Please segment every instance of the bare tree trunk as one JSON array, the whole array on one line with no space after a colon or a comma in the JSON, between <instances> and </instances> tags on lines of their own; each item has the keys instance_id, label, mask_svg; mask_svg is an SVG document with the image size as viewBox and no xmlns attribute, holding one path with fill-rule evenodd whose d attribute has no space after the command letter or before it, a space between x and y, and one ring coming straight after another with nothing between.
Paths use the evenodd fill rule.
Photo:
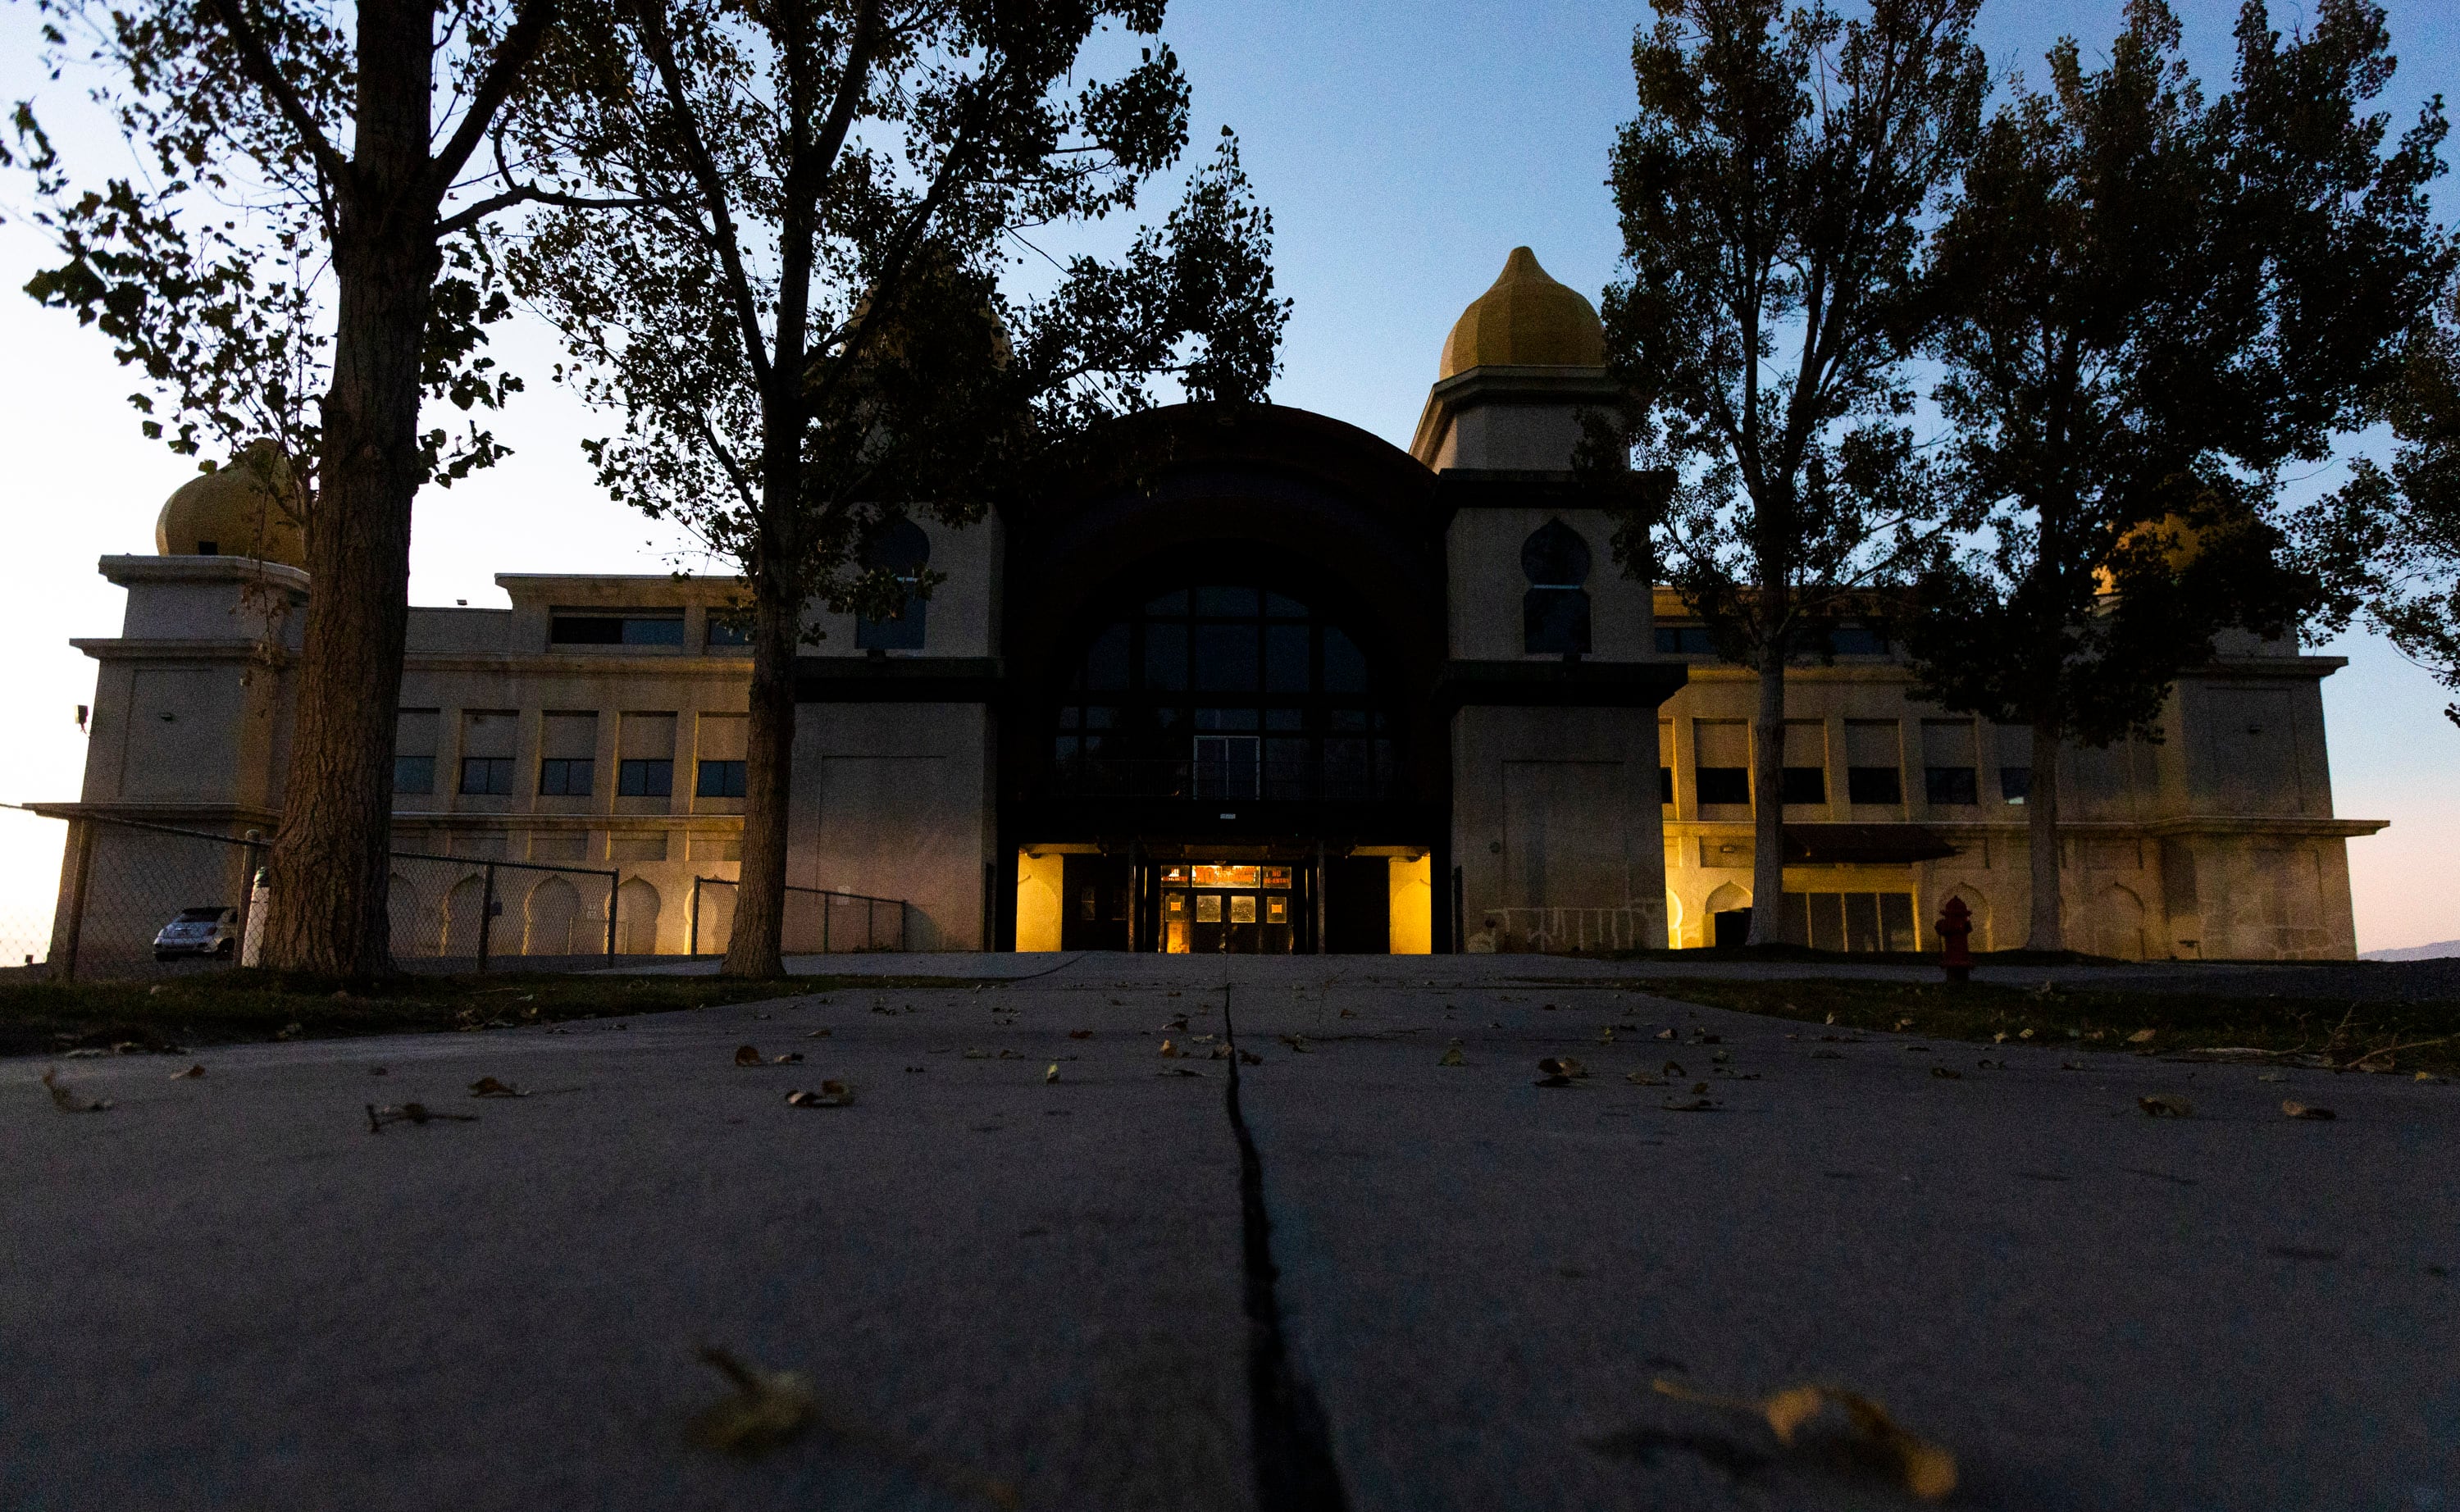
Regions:
<instances>
[{"instance_id":1,"label":"bare tree trunk","mask_svg":"<svg viewBox=\"0 0 2460 1512\"><path fill-rule=\"evenodd\" d=\"M2026 799L2031 902L2027 949L2053 951L2067 949L2064 932L2059 827L2059 794L2057 773L2060 739L2056 726L2038 718L2032 726L2031 770Z\"/></svg>"},{"instance_id":2,"label":"bare tree trunk","mask_svg":"<svg viewBox=\"0 0 2460 1512\"><path fill-rule=\"evenodd\" d=\"M334 250L338 308L332 381L321 406L325 431L318 501L307 526L309 582L296 715L281 825L271 851L266 960L277 969L361 982L390 969L388 901L392 761L406 634L411 516L423 467L417 437L422 348L439 260L433 232L434 199L427 189L432 9L418 0L370 0L359 7L360 57L371 62L360 78L354 185L343 197Z\"/></svg>"},{"instance_id":3,"label":"bare tree trunk","mask_svg":"<svg viewBox=\"0 0 2460 1512\"><path fill-rule=\"evenodd\" d=\"M1782 650L1765 658L1758 673L1758 700L1752 726L1753 870L1751 919L1747 943L1755 946L1783 942L1783 779L1786 664Z\"/></svg>"},{"instance_id":4,"label":"bare tree trunk","mask_svg":"<svg viewBox=\"0 0 2460 1512\"><path fill-rule=\"evenodd\" d=\"M722 975L761 980L783 977L782 930L795 722L794 666L799 628L799 606L781 592L755 590L753 670L750 689L744 822L736 906Z\"/></svg>"}]
</instances>

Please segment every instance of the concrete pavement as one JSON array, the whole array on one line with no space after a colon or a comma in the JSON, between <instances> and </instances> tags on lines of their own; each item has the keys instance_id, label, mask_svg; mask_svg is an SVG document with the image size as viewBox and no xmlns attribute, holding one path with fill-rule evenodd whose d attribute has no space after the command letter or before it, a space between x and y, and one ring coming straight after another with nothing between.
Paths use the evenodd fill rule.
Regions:
<instances>
[{"instance_id":1,"label":"concrete pavement","mask_svg":"<svg viewBox=\"0 0 2460 1512\"><path fill-rule=\"evenodd\" d=\"M1857 1042L1618 988L1631 969L1512 957L1197 960L1097 955L1036 963L1045 975L928 990L862 987L809 1000L487 1033L238 1047L200 1053L200 1080L159 1057L0 1063L10 1217L0 1246L0 1507L925 1507L980 1505L986 1477L1036 1508L1227 1507L1335 1505L1385 1508L1901 1505L1886 1487L1778 1453L1763 1427L1650 1391L1659 1377L1734 1396L1816 1380L1862 1390L1961 1459L1960 1506L2419 1509L2460 1505L2459 1198L2450 1182L2460 1087L2294 1072L1871 1036ZM810 1377L844 1438L818 1432L751 1463L688 1447L683 1424L722 1387L692 1356L703 1342ZM479 1119L367 1131L363 1104L416 1100ZM856 1084L851 1108L790 1109L784 1093L831 1075ZM58 1114L34 1078L51 1064L110 1112ZM1592 1073L1571 1088L1533 1087L1538 1057L1570 1054ZM2191 1097L2195 1118L2152 1120L2134 1103L2151 1090ZM2284 1096L2334 1107L2330 1123L2282 1118ZM519 1100L467 1097L481 1075L529 1089ZM1230 1102L1226 1041L1254 1054ZM740 1043L802 1063L738 1069ZM1713 1111L1666 1112L1706 1080Z\"/></svg>"}]
</instances>

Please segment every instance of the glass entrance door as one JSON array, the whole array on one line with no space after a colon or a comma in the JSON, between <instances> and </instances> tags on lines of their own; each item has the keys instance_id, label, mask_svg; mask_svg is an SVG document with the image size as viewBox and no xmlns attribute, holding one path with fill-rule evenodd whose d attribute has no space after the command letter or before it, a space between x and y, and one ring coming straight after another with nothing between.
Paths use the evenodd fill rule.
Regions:
<instances>
[{"instance_id":1,"label":"glass entrance door","mask_svg":"<svg viewBox=\"0 0 2460 1512\"><path fill-rule=\"evenodd\" d=\"M1287 864L1185 863L1156 866L1161 907L1161 948L1168 953L1290 953L1296 948L1294 869Z\"/></svg>"}]
</instances>

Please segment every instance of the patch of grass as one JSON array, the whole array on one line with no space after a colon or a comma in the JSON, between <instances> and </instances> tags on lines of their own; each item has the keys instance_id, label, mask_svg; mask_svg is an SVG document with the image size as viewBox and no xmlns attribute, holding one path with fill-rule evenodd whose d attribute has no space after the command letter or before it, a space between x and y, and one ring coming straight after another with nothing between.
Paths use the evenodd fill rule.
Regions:
<instances>
[{"instance_id":1,"label":"patch of grass","mask_svg":"<svg viewBox=\"0 0 2460 1512\"><path fill-rule=\"evenodd\" d=\"M0 1056L133 1043L146 1048L413 1032L465 1031L692 1009L855 989L892 990L976 985L968 981L925 977L810 976L757 983L712 977L542 974L402 975L369 991L335 991L329 985L249 969L201 973L167 982L18 983L0 986Z\"/></svg>"},{"instance_id":2,"label":"patch of grass","mask_svg":"<svg viewBox=\"0 0 2460 1512\"><path fill-rule=\"evenodd\" d=\"M2362 1002L2179 991L2035 990L1990 984L1913 983L1866 979L1670 979L1656 977L1621 984L1631 990L1848 1031L1898 1032L1936 1038L2054 1047L2078 1051L2168 1054L2195 1049L2234 1047L2322 1057L2334 1066L2449 1075L2460 1071L2460 1000Z\"/></svg>"}]
</instances>

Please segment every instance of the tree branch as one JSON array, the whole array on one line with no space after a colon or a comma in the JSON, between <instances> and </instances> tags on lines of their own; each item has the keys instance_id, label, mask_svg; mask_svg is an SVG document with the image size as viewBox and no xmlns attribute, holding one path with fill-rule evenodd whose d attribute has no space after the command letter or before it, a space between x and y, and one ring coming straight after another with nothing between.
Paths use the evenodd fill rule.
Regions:
<instances>
[{"instance_id":1,"label":"tree branch","mask_svg":"<svg viewBox=\"0 0 2460 1512\"><path fill-rule=\"evenodd\" d=\"M743 261L739 236L729 206L726 181L716 165L687 93L665 21L664 0L640 0L636 11L645 48L657 71L669 109L674 112L690 168L710 219L717 250L754 383L765 389L772 367L749 274Z\"/></svg>"},{"instance_id":2,"label":"tree branch","mask_svg":"<svg viewBox=\"0 0 2460 1512\"><path fill-rule=\"evenodd\" d=\"M541 189L534 185L520 185L476 202L456 214L436 223L436 234L440 238L469 230L492 214L520 203L540 203L577 209L613 209L671 208L673 201L653 197L594 198Z\"/></svg>"},{"instance_id":3,"label":"tree branch","mask_svg":"<svg viewBox=\"0 0 2460 1512\"><path fill-rule=\"evenodd\" d=\"M229 33L249 79L265 92L301 138L321 171L348 194L353 189L350 163L334 148L298 93L284 75L257 32L249 25L238 0L210 0L214 12Z\"/></svg>"},{"instance_id":4,"label":"tree branch","mask_svg":"<svg viewBox=\"0 0 2460 1512\"><path fill-rule=\"evenodd\" d=\"M538 53L554 20L559 0L529 0L521 8L474 94L460 124L440 154L434 159L431 173L432 191L438 201L488 131L518 78ZM229 5L235 0L217 0Z\"/></svg>"}]
</instances>

